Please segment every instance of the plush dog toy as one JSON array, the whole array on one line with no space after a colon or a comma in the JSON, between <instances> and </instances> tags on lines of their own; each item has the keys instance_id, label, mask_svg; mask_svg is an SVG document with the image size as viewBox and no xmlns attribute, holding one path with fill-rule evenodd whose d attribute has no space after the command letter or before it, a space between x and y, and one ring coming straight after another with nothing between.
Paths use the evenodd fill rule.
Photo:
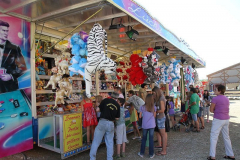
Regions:
<instances>
[{"instance_id":1,"label":"plush dog toy","mask_svg":"<svg viewBox=\"0 0 240 160\"><path fill-rule=\"evenodd\" d=\"M62 85L65 85L63 83L59 83L60 88L56 93L55 101L55 105L54 108L58 107L57 106L57 104L59 101L63 104L65 104L64 99L64 95L67 94L67 93L63 87L62 89Z\"/></svg>"},{"instance_id":2,"label":"plush dog toy","mask_svg":"<svg viewBox=\"0 0 240 160\"><path fill-rule=\"evenodd\" d=\"M63 74L69 74L69 71L68 66L69 68L68 61L67 60L63 60L59 62L58 67L58 73Z\"/></svg>"},{"instance_id":3,"label":"plush dog toy","mask_svg":"<svg viewBox=\"0 0 240 160\"><path fill-rule=\"evenodd\" d=\"M58 82L62 79L62 76L59 74L55 74L51 76L49 82L48 80L47 86L44 87L44 89L48 88L51 84L52 85L52 89L55 90Z\"/></svg>"}]
</instances>

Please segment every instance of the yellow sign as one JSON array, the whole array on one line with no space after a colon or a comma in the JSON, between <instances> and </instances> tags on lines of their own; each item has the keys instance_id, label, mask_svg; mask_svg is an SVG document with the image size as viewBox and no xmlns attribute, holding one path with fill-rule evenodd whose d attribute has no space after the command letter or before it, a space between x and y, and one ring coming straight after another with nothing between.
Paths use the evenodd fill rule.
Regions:
<instances>
[{"instance_id":1,"label":"yellow sign","mask_svg":"<svg viewBox=\"0 0 240 160\"><path fill-rule=\"evenodd\" d=\"M63 139L64 147L64 152L68 152L78 148L82 146L82 113L74 113L76 114L72 114L64 115L63 118L63 133L64 141Z\"/></svg>"}]
</instances>

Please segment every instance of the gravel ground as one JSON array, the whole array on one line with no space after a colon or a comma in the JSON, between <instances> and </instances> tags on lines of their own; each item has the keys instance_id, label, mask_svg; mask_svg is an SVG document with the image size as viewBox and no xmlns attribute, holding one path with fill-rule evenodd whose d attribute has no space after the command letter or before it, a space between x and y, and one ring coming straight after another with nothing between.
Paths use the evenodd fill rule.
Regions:
<instances>
[{"instance_id":1,"label":"gravel ground","mask_svg":"<svg viewBox=\"0 0 240 160\"><path fill-rule=\"evenodd\" d=\"M165 156L156 156L152 159L156 159L181 160L201 160L206 159L209 153L209 144L210 146L209 140L210 138L211 120L210 123L206 123L206 128L199 133L192 133L194 132L187 133L184 131L184 127L181 126L181 131L179 132L170 131L168 134L168 154ZM230 117L231 115L230 124L230 136L232 144L236 159L240 159L240 116L238 116L240 112L240 101L232 100L230 108ZM35 146L33 150L30 150L22 153L27 157L28 160L57 160L61 158L60 154L51 151ZM137 140L131 140L133 135L132 133L127 136L130 142L126 147L126 158L122 158L122 160L133 160L142 159L136 154L139 152L141 143ZM219 139L217 146L217 150L216 159L224 159L222 158L225 154L224 145L223 140L220 134ZM68 158L68 160L89 160L89 150L79 154L72 157ZM99 147L97 155L97 159L102 160L106 159L106 148L104 144ZM23 159L23 154L17 154L12 156L1 158L1 160L16 160ZM145 155L143 159L149 159L148 152L148 148L146 148ZM210 119L212 120L212 115Z\"/></svg>"}]
</instances>

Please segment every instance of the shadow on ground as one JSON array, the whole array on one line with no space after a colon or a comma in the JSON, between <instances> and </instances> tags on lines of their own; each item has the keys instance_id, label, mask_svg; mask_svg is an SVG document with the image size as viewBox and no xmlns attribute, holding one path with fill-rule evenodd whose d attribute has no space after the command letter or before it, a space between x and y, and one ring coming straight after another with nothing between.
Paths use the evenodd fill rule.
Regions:
<instances>
[{"instance_id":1,"label":"shadow on ground","mask_svg":"<svg viewBox=\"0 0 240 160\"><path fill-rule=\"evenodd\" d=\"M184 127L185 126L181 126L181 132L176 132L171 130L168 134L168 154L165 156L156 156L153 159L179 160L203 160L207 158L209 154L209 145L211 125L211 121L205 124L205 129L198 133L192 133L194 132L186 133ZM235 101L235 103L231 103L230 113L231 117L230 122L230 136L232 144L236 159L240 159L240 145L239 141L240 137L240 118L238 115L240 112L240 101ZM60 154L35 146L34 145L34 149L29 151L23 152L26 156L28 160L57 160L61 159ZM141 143L137 140L132 140L133 133L127 135L130 142L126 147L126 158L122 158L122 160L136 160L141 158L137 156L138 151L139 153ZM224 155L225 155L224 144L221 133L218 141L217 148L216 159L221 160ZM68 158L68 160L89 160L89 150L79 154L72 157ZM106 147L104 144L99 147L97 155L97 160L106 160ZM17 160L22 159L20 154L17 158L15 154L15 156L11 156L0 159L2 160ZM148 159L148 148L146 148L144 159Z\"/></svg>"}]
</instances>

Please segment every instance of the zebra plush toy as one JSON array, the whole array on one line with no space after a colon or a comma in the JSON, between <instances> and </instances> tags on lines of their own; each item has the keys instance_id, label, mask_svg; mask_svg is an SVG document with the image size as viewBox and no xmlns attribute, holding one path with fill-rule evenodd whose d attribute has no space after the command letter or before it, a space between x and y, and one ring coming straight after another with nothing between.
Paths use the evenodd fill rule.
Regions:
<instances>
[{"instance_id":1,"label":"zebra plush toy","mask_svg":"<svg viewBox=\"0 0 240 160\"><path fill-rule=\"evenodd\" d=\"M87 59L87 63L85 67L85 75L86 93L87 97L91 97L90 91L92 83L91 76L92 78L92 74L93 74L97 73L95 72L101 70L105 70L105 74L111 74L116 72L116 64L114 61L107 57L107 34L100 24L96 23L91 30L87 41L87 48L88 54ZM104 54L103 41L105 38L105 52Z\"/></svg>"}]
</instances>

